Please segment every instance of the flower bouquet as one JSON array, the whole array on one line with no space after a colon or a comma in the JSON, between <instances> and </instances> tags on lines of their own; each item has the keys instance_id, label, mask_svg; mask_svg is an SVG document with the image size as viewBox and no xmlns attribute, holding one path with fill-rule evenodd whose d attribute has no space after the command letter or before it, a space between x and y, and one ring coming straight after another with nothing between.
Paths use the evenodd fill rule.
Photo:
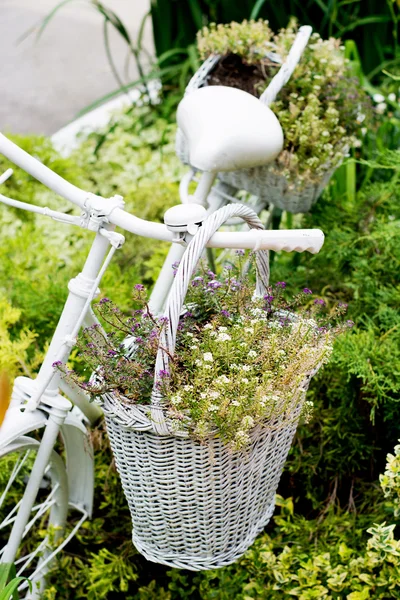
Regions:
<instances>
[{"instance_id":1,"label":"flower bouquet","mask_svg":"<svg viewBox=\"0 0 400 600\"><path fill-rule=\"evenodd\" d=\"M368 97L361 88L358 78L354 76L339 39L322 40L318 33L313 33L301 58L292 54L290 61L300 60L292 76L286 84L285 72L290 51L299 32L296 20L291 20L287 28L274 35L266 20L205 26L198 34L198 51L205 62L189 84L186 93L206 85L222 85L236 87L256 96L271 107L281 123L284 134L284 149L271 165L218 174L220 180L238 189L244 189L279 208L293 213L309 211L318 198L334 172L355 142L370 105ZM187 146L181 131L177 133L177 153L183 162L188 162Z\"/></svg>"},{"instance_id":2,"label":"flower bouquet","mask_svg":"<svg viewBox=\"0 0 400 600\"><path fill-rule=\"evenodd\" d=\"M230 205L211 215L190 242L177 271L163 317L157 317L149 311L143 286L135 286L136 311L127 317L106 297L96 306L99 315L110 330L106 335L98 324L85 330L78 343L80 353L93 376L87 382L63 365L56 365L69 380L81 387L94 399L101 399L112 449L132 516L134 544L148 559L168 565L195 570L209 569L230 564L242 555L269 520L274 510L276 489L299 419L311 417L311 403L305 401L305 394L311 377L329 358L335 336L348 326L339 322L345 308L341 305L327 311L322 299L313 299L311 290L305 289L289 297L284 281L268 286L265 251L256 252L256 282L246 268L247 261L242 251L217 275L205 267L195 270L207 240L229 216L240 216L253 226L262 227L255 214L245 206Z\"/></svg>"}]
</instances>

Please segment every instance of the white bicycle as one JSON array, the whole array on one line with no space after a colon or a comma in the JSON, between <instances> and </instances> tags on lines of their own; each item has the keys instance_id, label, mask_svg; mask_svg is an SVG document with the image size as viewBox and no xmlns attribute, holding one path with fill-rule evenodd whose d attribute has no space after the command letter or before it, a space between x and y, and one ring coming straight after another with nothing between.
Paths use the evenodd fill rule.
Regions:
<instances>
[{"instance_id":1,"label":"white bicycle","mask_svg":"<svg viewBox=\"0 0 400 600\"><path fill-rule=\"evenodd\" d=\"M0 194L0 201L10 206L45 215L59 222L80 227L94 233L94 239L80 273L68 283L69 294L43 363L36 378L18 377L14 384L11 404L0 432L0 454L2 469L10 473L4 489L0 491L0 539L7 540L6 545L0 549L0 562L16 564L17 575L29 577L33 584L33 592L29 591L27 582L21 584L20 591L26 598L38 599L45 588L47 575L52 561L92 514L94 485L94 462L89 430L102 416L98 406L89 402L83 391L69 386L52 366L55 361L67 361L80 328L98 322L91 308L92 299L99 293L98 286L114 254L124 244L124 236L114 230L116 226L135 235L171 242L171 248L152 292L150 306L155 314L161 310L173 279L172 265L181 258L184 248L208 214L226 202L223 195L211 193L218 172L263 165L273 160L282 148L283 136L279 122L270 110L247 93L230 88L213 87L193 92L182 101L178 111L178 124L186 138L191 164L202 174L193 197L187 195L188 176L182 180L181 193L184 203L166 211L164 225L143 220L125 211L122 197L103 198L80 189L69 183L0 134L0 152L52 190L80 209L82 214L74 216L17 201ZM207 245L212 248L263 249L318 253L323 244L324 236L320 230L254 230L217 232ZM11 168L0 177L0 185L12 174ZM241 115L232 131L232 114ZM210 120L210 105L214 116Z\"/></svg>"}]
</instances>

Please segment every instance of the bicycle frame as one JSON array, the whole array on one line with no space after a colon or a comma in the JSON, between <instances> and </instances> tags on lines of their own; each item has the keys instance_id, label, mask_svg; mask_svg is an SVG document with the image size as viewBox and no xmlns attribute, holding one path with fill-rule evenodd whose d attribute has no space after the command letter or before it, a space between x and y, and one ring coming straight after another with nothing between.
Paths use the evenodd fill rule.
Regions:
<instances>
[{"instance_id":1,"label":"bicycle frame","mask_svg":"<svg viewBox=\"0 0 400 600\"><path fill-rule=\"evenodd\" d=\"M96 318L91 311L91 302L98 293L98 285L115 251L124 243L124 237L114 231L115 226L144 237L173 242L150 299L151 310L160 312L173 279L172 263L180 260L186 243L191 237L187 230L179 233L164 225L143 220L123 210L124 203L120 196L106 199L84 191L69 183L0 134L0 152L55 192L69 200L83 211L80 217L74 217L14 200L0 194L0 201L6 204L47 215L56 220L81 227L95 232L95 237L81 272L68 283L69 294L41 368L35 382L22 378L17 378L13 396L13 406L24 405L25 413L36 411L38 407L47 414L44 432L27 487L5 551L1 559L4 562L13 562L45 469L60 431L63 427L70 412L72 404L58 393L60 389L78 406L90 424L94 424L102 414L99 407L90 403L83 392L68 385L53 366L56 361L66 362L82 325L97 323ZM250 230L232 233L226 232L214 234L209 243L209 247L257 249L264 248L318 252L323 243L323 234L319 230L263 231ZM206 206L207 198L216 177L216 173L203 173L193 199L195 203ZM0 185L12 173L8 172L0 178ZM185 220L185 205L182 205L181 215ZM88 515L91 510L84 509ZM7 428L7 418L4 425Z\"/></svg>"}]
</instances>

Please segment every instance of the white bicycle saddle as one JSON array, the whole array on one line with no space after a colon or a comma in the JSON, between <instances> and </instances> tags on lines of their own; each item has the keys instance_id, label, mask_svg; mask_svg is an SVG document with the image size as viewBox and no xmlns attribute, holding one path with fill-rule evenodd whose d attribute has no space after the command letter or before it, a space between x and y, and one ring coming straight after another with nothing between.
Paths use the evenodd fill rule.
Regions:
<instances>
[{"instance_id":1,"label":"white bicycle saddle","mask_svg":"<svg viewBox=\"0 0 400 600\"><path fill-rule=\"evenodd\" d=\"M196 90L185 96L178 106L177 123L187 141L190 165L199 170L211 172L229 171L265 165L273 161L282 150L284 141L282 128L277 118L271 109L250 94L235 88L220 86L207 86Z\"/></svg>"}]
</instances>

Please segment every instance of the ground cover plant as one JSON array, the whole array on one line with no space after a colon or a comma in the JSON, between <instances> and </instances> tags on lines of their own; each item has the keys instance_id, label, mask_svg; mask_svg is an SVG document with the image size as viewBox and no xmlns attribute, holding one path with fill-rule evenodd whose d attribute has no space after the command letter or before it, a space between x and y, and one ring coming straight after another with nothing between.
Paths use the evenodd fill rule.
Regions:
<instances>
[{"instance_id":1,"label":"ground cover plant","mask_svg":"<svg viewBox=\"0 0 400 600\"><path fill-rule=\"evenodd\" d=\"M396 145L400 130L398 105L387 104L382 115L378 109L355 158L340 169L311 214L296 217L282 216L282 223L297 227L320 227L327 236L322 252L317 256L278 253L272 263L271 281L290 281L297 289L310 288L331 308L337 301L348 304L347 317L356 323L349 334L338 340L330 364L311 384L309 398L314 404L313 419L299 428L280 486L277 513L266 531L240 562L224 570L195 575L148 563L135 551L130 542L130 519L102 425L92 433L96 454L96 506L93 520L87 523L57 561L45 599L140 600L284 598L351 600L399 598L399 531L392 526L399 524L398 449L394 450L400 437L399 372L399 303L400 157ZM44 345L56 322L60 302L66 297L66 282L79 270L83 251L88 248L89 235L37 217L1 207L0 288L6 317L0 328L0 337L14 373L34 373ZM106 136L93 134L71 158L60 158L45 139L29 138L16 140L74 183L105 195L124 194L128 209L149 219L160 220L165 209L176 202L179 176L183 171L173 153L174 125L164 115L144 107L119 116ZM128 237L101 287L125 312L131 309L132 285L139 280L151 287L168 248ZM44 205L70 209L19 169L7 184L5 194ZM384 98L393 92L398 98L398 84L391 78L385 83ZM25 343L27 334L34 340L29 350ZM0 157L1 171L10 165ZM79 359L74 355L71 365L79 367Z\"/></svg>"}]
</instances>

